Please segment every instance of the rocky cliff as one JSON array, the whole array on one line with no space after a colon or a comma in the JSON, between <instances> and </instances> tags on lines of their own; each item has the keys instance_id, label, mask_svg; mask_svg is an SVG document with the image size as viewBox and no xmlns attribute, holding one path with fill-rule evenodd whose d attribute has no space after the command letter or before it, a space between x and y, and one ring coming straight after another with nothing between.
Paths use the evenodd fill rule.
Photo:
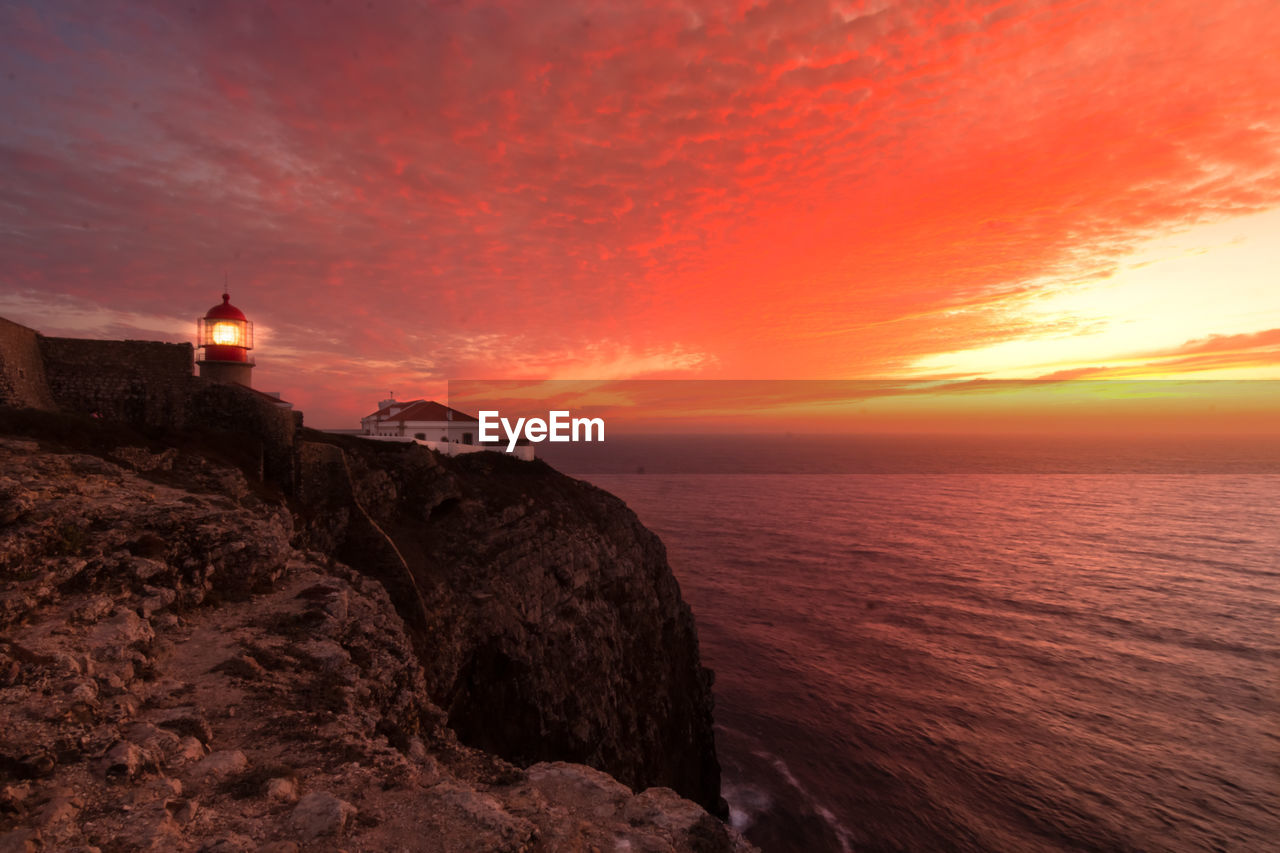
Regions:
<instances>
[{"instance_id":1,"label":"rocky cliff","mask_svg":"<svg viewBox=\"0 0 1280 853\"><path fill-rule=\"evenodd\" d=\"M717 812L723 809L712 729L711 673L700 665L694 621L670 570L662 543L616 497L538 463L523 462L493 452L444 458L417 446L344 439L312 433L302 449L301 480L324 485L301 493L311 545L338 555L385 581L408 623L423 662L428 693L448 713L448 723L463 741L522 765L553 759L584 763L606 771L634 789L665 785ZM394 548L376 542L379 531Z\"/></svg>"},{"instance_id":2,"label":"rocky cliff","mask_svg":"<svg viewBox=\"0 0 1280 853\"><path fill-rule=\"evenodd\" d=\"M614 498L546 470L483 453L464 461L348 446L315 437L301 448L303 477L294 506L205 453L105 441L91 453L27 439L0 440L0 731L0 850L606 850L742 850L750 847L677 789L715 808L718 798L707 675L698 664L693 626L656 541Z\"/></svg>"}]
</instances>

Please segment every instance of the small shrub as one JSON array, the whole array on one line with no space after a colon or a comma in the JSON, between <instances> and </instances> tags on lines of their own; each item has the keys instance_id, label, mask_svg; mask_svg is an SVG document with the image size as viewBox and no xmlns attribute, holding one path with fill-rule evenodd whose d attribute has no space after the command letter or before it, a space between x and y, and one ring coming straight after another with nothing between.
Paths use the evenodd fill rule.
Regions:
<instances>
[{"instance_id":1,"label":"small shrub","mask_svg":"<svg viewBox=\"0 0 1280 853\"><path fill-rule=\"evenodd\" d=\"M74 523L68 522L56 527L49 545L49 552L51 556L60 557L74 557L83 555L87 551L89 542L86 530Z\"/></svg>"}]
</instances>

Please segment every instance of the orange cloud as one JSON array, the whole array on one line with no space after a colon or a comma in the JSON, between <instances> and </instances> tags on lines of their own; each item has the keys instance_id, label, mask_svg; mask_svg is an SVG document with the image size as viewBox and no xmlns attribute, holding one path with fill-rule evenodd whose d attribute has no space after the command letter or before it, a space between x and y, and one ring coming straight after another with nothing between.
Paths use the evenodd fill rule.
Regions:
<instances>
[{"instance_id":1,"label":"orange cloud","mask_svg":"<svg viewBox=\"0 0 1280 853\"><path fill-rule=\"evenodd\" d=\"M297 1L266 4L134 4L125 9L57 2L11 3L0 11L0 174L0 290L33 306L14 319L51 329L65 301L122 315L195 317L215 301L225 269L237 302L273 334L260 351L260 384L285 391L320 425L350 425L391 382L410 393L437 393L446 377L586 369L758 378L898 376L926 357L1071 330L1071 318L1047 319L1025 310L1049 287L1072 287L1104 274L1152 234L1280 206L1280 70L1265 48L1280 41L1280 8L1268 0L1172 0L1158 4L988 2L942 5L823 2L324 4ZM1257 360L1277 364L1273 349L1254 348ZM1187 370L1209 357L1187 352Z\"/></svg>"}]
</instances>

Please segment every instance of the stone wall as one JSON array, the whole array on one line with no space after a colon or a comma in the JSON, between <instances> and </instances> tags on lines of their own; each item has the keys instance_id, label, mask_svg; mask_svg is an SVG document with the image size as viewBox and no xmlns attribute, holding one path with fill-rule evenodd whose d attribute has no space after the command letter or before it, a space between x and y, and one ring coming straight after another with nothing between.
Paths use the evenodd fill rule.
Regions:
<instances>
[{"instance_id":1,"label":"stone wall","mask_svg":"<svg viewBox=\"0 0 1280 853\"><path fill-rule=\"evenodd\" d=\"M0 317L0 404L21 408L52 410L55 406L46 381L44 366L38 343L39 336L34 330Z\"/></svg>"},{"instance_id":2,"label":"stone wall","mask_svg":"<svg viewBox=\"0 0 1280 853\"><path fill-rule=\"evenodd\" d=\"M39 336L47 381L54 401L60 408L146 426L163 427L180 427L184 425L185 403L193 379L194 349L192 345L142 341L117 341L62 338Z\"/></svg>"},{"instance_id":3,"label":"stone wall","mask_svg":"<svg viewBox=\"0 0 1280 853\"><path fill-rule=\"evenodd\" d=\"M282 407L266 395L241 386L215 383L194 375L194 347L189 343L79 339L42 336L33 330L0 318L0 404L23 408L56 409L90 415L156 430L206 429L237 434L260 458L258 474L291 494L295 484L297 431L301 428L301 413Z\"/></svg>"},{"instance_id":4,"label":"stone wall","mask_svg":"<svg viewBox=\"0 0 1280 853\"><path fill-rule=\"evenodd\" d=\"M184 402L185 425L236 433L258 443L262 454L261 478L271 481L288 493L292 493L295 485L296 451L297 433L301 426L301 413L282 407L266 395L241 386L217 383L197 377L189 377Z\"/></svg>"}]
</instances>

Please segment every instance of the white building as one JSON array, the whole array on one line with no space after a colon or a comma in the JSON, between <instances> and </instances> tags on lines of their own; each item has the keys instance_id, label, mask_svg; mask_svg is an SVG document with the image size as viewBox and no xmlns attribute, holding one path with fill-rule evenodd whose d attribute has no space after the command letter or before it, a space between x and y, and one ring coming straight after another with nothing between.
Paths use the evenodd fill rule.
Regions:
<instances>
[{"instance_id":1,"label":"white building","mask_svg":"<svg viewBox=\"0 0 1280 853\"><path fill-rule=\"evenodd\" d=\"M361 419L361 434L369 436L398 437L435 442L458 443L469 445L477 443L479 424L476 419L462 412L434 401L418 400L403 402L390 398L379 402L377 411Z\"/></svg>"},{"instance_id":2,"label":"white building","mask_svg":"<svg viewBox=\"0 0 1280 853\"><path fill-rule=\"evenodd\" d=\"M447 455L453 455L484 450L506 451L505 443L483 445L479 444L479 421L472 416L434 401L418 400L404 402L389 398L379 402L378 410L362 418L360 436L381 440L415 442ZM520 443L512 453L520 458L530 460L534 458L533 447L527 443Z\"/></svg>"}]
</instances>

